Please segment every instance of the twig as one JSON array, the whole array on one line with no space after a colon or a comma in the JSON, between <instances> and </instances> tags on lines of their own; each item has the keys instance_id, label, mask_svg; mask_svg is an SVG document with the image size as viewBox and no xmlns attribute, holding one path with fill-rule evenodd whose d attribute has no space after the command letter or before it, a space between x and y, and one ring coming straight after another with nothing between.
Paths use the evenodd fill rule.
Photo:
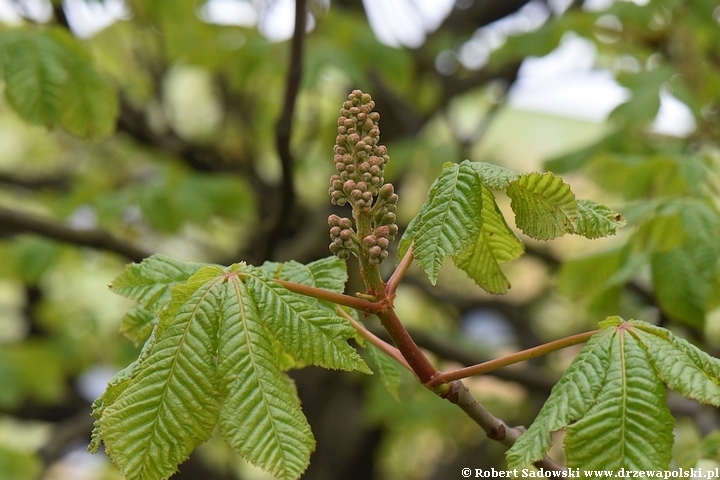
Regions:
<instances>
[{"instance_id":1,"label":"twig","mask_svg":"<svg viewBox=\"0 0 720 480\"><path fill-rule=\"evenodd\" d=\"M365 326L358 322L350 315L341 308L337 307L338 314L346 319L356 330L363 338L394 359L399 363L412 372L412 369L398 349L394 347L378 337L368 330Z\"/></svg>"},{"instance_id":2,"label":"twig","mask_svg":"<svg viewBox=\"0 0 720 480\"><path fill-rule=\"evenodd\" d=\"M426 385L439 373L435 367L420 349L409 334L400 320L392 307L376 313L382 324L401 353L411 367L420 382ZM441 386L441 382L434 386Z\"/></svg>"},{"instance_id":3,"label":"twig","mask_svg":"<svg viewBox=\"0 0 720 480\"><path fill-rule=\"evenodd\" d=\"M450 390L447 399L456 404L474 421L484 430L489 438L498 442L510 448L526 429L519 427L509 427L500 419L491 414L473 395L461 381L457 380L450 383ZM535 463L536 466L545 470L558 471L566 470L547 456L542 459Z\"/></svg>"},{"instance_id":4,"label":"twig","mask_svg":"<svg viewBox=\"0 0 720 480\"><path fill-rule=\"evenodd\" d=\"M152 254L115 236L106 231L98 229L81 230L72 228L55 221L38 218L26 213L0 207L0 232L5 233L31 232L49 238L68 243L111 251L124 256L133 261L139 262Z\"/></svg>"},{"instance_id":5,"label":"twig","mask_svg":"<svg viewBox=\"0 0 720 480\"><path fill-rule=\"evenodd\" d=\"M386 285L385 289L387 298L391 300L395 297L396 291L398 286L412 263L413 257L413 244L411 243L401 261L391 276Z\"/></svg>"},{"instance_id":6,"label":"twig","mask_svg":"<svg viewBox=\"0 0 720 480\"><path fill-rule=\"evenodd\" d=\"M290 62L287 77L287 85L283 108L276 124L276 143L282 169L282 189L281 204L273 225L268 236L265 256L270 257L278 242L286 231L296 200L296 193L294 183L294 159L290 147L290 142L292 134L293 118L302 75L303 59L303 49L307 18L306 5L306 0L296 0L295 9L295 23L291 46Z\"/></svg>"},{"instance_id":7,"label":"twig","mask_svg":"<svg viewBox=\"0 0 720 480\"><path fill-rule=\"evenodd\" d=\"M475 375L486 373L512 364L524 361L544 355L548 353L574 345L585 342L601 330L595 330L567 337L492 360L479 364L447 372L443 372L437 375L425 384L427 387L432 388L444 383Z\"/></svg>"}]
</instances>

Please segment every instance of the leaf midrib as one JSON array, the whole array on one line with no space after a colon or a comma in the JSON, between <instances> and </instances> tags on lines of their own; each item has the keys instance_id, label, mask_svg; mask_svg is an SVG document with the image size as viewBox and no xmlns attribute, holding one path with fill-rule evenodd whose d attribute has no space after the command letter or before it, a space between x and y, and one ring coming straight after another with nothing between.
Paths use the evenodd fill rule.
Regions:
<instances>
[{"instance_id":1,"label":"leaf midrib","mask_svg":"<svg viewBox=\"0 0 720 480\"><path fill-rule=\"evenodd\" d=\"M248 355L254 372L258 380L258 388L263 399L263 405L267 413L267 418L269 419L272 426L271 430L277 445L282 445L282 442L278 434L278 430L275 424L276 422L272 411L268 408L269 404L268 397L263 386L260 375L257 368L257 363L254 351L252 347L253 341L249 338L248 323L248 318L245 312L245 307L239 285L239 281L237 276L232 276L230 280L237 296L241 319L243 323L243 334L248 350ZM287 462L284 449L280 448L280 455L282 459L282 464L283 474L287 471Z\"/></svg>"}]
</instances>

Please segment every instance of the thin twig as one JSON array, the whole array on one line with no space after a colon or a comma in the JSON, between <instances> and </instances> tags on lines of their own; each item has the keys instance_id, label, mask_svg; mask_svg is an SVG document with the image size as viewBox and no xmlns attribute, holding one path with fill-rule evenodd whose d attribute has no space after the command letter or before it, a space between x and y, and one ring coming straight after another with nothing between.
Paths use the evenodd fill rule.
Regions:
<instances>
[{"instance_id":1,"label":"thin twig","mask_svg":"<svg viewBox=\"0 0 720 480\"><path fill-rule=\"evenodd\" d=\"M22 212L0 207L0 233L7 233L12 234L26 232L33 233L56 240L81 246L86 246L111 251L124 256L133 261L138 262L151 255L151 252L146 251L126 241L116 237L106 231L98 229L74 229L56 221L44 219Z\"/></svg>"},{"instance_id":2,"label":"thin twig","mask_svg":"<svg viewBox=\"0 0 720 480\"><path fill-rule=\"evenodd\" d=\"M388 281L385 288L386 293L386 297L392 300L395 296L397 288L412 263L413 257L413 244L411 243L402 259Z\"/></svg>"},{"instance_id":3,"label":"thin twig","mask_svg":"<svg viewBox=\"0 0 720 480\"><path fill-rule=\"evenodd\" d=\"M292 134L293 118L302 75L303 59L303 49L307 18L306 5L306 0L296 0L295 7L295 23L291 46L290 62L287 74L286 89L283 108L276 124L276 143L282 169L282 192L280 207L268 237L265 256L270 257L278 242L286 231L296 202L296 193L294 183L294 159L290 147L290 142Z\"/></svg>"},{"instance_id":4,"label":"thin twig","mask_svg":"<svg viewBox=\"0 0 720 480\"><path fill-rule=\"evenodd\" d=\"M359 335L382 351L412 372L412 369L398 349L394 347L378 337L368 330L365 326L358 322L350 315L341 308L337 307L338 314L343 317L355 328Z\"/></svg>"},{"instance_id":5,"label":"thin twig","mask_svg":"<svg viewBox=\"0 0 720 480\"><path fill-rule=\"evenodd\" d=\"M444 383L476 375L483 374L510 365L534 358L574 345L588 341L593 335L600 332L602 330L595 330L567 337L495 359L475 365L447 372L443 372L437 375L428 382L426 386L432 388Z\"/></svg>"},{"instance_id":6,"label":"thin twig","mask_svg":"<svg viewBox=\"0 0 720 480\"><path fill-rule=\"evenodd\" d=\"M473 395L465 385L460 380L456 380L450 383L450 390L447 399L456 404L474 421L485 431L488 437L510 448L525 431L523 427L509 427L500 419L491 414ZM552 471L562 471L566 469L559 465L546 455L544 458L535 463L536 467Z\"/></svg>"}]
</instances>

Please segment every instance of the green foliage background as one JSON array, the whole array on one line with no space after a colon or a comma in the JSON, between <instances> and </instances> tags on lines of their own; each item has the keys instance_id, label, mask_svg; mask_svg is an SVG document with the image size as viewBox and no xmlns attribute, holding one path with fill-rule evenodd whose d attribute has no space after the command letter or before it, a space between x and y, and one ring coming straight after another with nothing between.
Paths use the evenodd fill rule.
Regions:
<instances>
[{"instance_id":1,"label":"green foliage background","mask_svg":"<svg viewBox=\"0 0 720 480\"><path fill-rule=\"evenodd\" d=\"M199 19L195 0L128 1L132 16L82 41L72 35L56 1L54 18L43 24L0 25L0 60L4 89L0 115L0 478L73 478L64 449L88 441L92 424L89 400L79 393L92 372L115 371L134 360L167 291L124 292L146 306L122 315L132 304L106 289L127 263L156 252L200 264L298 260L303 264L327 256L327 189L339 105L353 87L371 92L381 114L381 135L392 159L386 173L400 194L398 218L404 229L421 209L429 189L447 161L461 172L466 158L529 174L470 189L483 205L483 221L506 235L492 263L466 246L484 240L469 227L463 245L427 244L440 250L424 268L437 288L431 290L425 271L412 269L396 300L398 312L442 365L477 362L511 348L522 348L588 329L611 313L662 325L717 357L720 350L720 244L719 164L720 30L717 3L707 0L653 0L644 5L618 1L599 13L572 7L532 32L507 38L479 72L460 67L448 76L437 73L433 62L440 52L455 51L488 19L473 9L454 14L418 49L396 49L379 44L357 2L337 2L315 12L316 27L306 36L302 79L291 139L297 203L283 230L272 230L283 187L274 131L285 89L290 43L269 43L253 28L211 25ZM365 478L456 478L461 466L504 468L504 453L461 414L402 376L395 401L377 380L358 374L324 373L290 370L319 444L305 478L335 478L364 465ZM524 58L551 53L568 31L590 40L598 48L597 68L607 68L633 96L601 124L513 110L504 96ZM562 352L514 370L468 382L492 411L510 424L530 424L573 355ZM552 230L539 232L531 217L509 213L524 211L516 190L533 191L540 179L529 172L549 170L562 177L575 194L621 211L628 225L617 237L591 241L574 235L544 243L530 240L523 233L550 239L571 227L602 234L607 217L591 203L571 203L560 184L547 209L559 213ZM678 419L671 466L720 466L717 410L683 402L670 393L667 402ZM229 454L223 442L213 437L177 475L257 478L260 474ZM697 128L684 139L659 135L650 128L659 108L662 88L689 106ZM500 314L512 332L507 343L481 344L467 340L467 317L478 311ZM92 467L98 479L118 474L104 461ZM503 298L482 293L475 283L499 294L512 286ZM507 190L488 203L486 190ZM516 237L527 243L526 255L513 262L521 254ZM72 238L59 236L57 227L78 233ZM84 241L97 230L105 232L97 241ZM107 235L136 250L118 247ZM474 19L468 28L457 16ZM497 15L511 14L522 2ZM43 219L39 225L17 219Z\"/></svg>"}]
</instances>

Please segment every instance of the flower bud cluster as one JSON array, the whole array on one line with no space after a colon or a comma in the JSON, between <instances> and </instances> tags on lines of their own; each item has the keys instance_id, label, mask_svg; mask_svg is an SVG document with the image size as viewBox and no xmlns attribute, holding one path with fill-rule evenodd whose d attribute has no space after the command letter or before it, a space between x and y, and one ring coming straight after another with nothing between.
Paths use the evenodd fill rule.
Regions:
<instances>
[{"instance_id":1,"label":"flower bud cluster","mask_svg":"<svg viewBox=\"0 0 720 480\"><path fill-rule=\"evenodd\" d=\"M371 208L375 196L384 182L384 170L389 158L386 147L378 144L380 131L378 126L379 114L372 111L375 105L369 94L365 94L358 90L354 90L343 105L338 122L338 133L336 140L334 162L339 173L332 176L329 192L332 203L341 206L349 202L354 206L360 208Z\"/></svg>"},{"instance_id":2,"label":"flower bud cluster","mask_svg":"<svg viewBox=\"0 0 720 480\"><path fill-rule=\"evenodd\" d=\"M360 239L353 229L352 220L334 215L329 217L331 243L329 250L340 258L348 258L350 253L359 254L363 249L370 264L377 265L388 256L388 247L398 233L398 228L395 222L398 197L394 192L393 184L384 184L384 170L389 159L385 146L379 145L379 114L372 111L375 105L370 96L356 89L348 96L348 100L344 103L339 117L334 160L338 173L331 177L329 193L333 204L342 206L348 203L352 206L356 216L361 215L370 219L371 233ZM366 234L364 229L361 235Z\"/></svg>"},{"instance_id":3,"label":"flower bud cluster","mask_svg":"<svg viewBox=\"0 0 720 480\"><path fill-rule=\"evenodd\" d=\"M329 248L331 252L339 258L344 259L348 258L351 251L357 252L357 248L354 241L356 235L352 227L352 221L348 218L343 218L333 214L328 219L328 223L330 227L330 236L332 241Z\"/></svg>"}]
</instances>

